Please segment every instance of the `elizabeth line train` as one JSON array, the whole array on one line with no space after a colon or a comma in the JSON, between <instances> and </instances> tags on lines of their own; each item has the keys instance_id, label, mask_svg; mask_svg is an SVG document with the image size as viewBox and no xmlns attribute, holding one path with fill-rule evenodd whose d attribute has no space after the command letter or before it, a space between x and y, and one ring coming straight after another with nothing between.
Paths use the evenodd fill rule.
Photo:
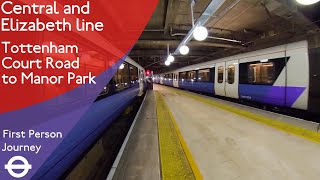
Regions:
<instances>
[{"instance_id":1,"label":"elizabeth line train","mask_svg":"<svg viewBox=\"0 0 320 180\"><path fill-rule=\"evenodd\" d=\"M90 148L105 131L134 100L137 96L141 96L146 90L146 82L145 69L127 56L125 60L120 66L110 81L103 89L95 101L79 121L68 134L61 143L39 169L32 179L59 179L75 165L75 162L82 158L84 153ZM90 89L86 89L87 97L90 97L94 94L90 94Z\"/></svg>"},{"instance_id":2,"label":"elizabeth line train","mask_svg":"<svg viewBox=\"0 0 320 180\"><path fill-rule=\"evenodd\" d=\"M239 100L242 102L250 102L262 104L262 105L276 107L280 109L299 110L320 114L320 48L308 48L308 41L301 41L293 43L287 44L228 57L198 64L192 65L164 73L155 75L154 78L155 83L162 84L188 90Z\"/></svg>"}]
</instances>

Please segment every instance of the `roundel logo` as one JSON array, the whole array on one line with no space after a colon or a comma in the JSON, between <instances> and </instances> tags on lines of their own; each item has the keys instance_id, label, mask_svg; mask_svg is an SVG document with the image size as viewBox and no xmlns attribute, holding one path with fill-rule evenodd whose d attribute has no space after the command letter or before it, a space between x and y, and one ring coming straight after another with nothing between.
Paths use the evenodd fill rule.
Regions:
<instances>
[{"instance_id":1,"label":"roundel logo","mask_svg":"<svg viewBox=\"0 0 320 180\"><path fill-rule=\"evenodd\" d=\"M24 157L20 156L15 156L11 158L5 166L5 168L12 177L17 178L21 178L27 175L28 172L31 168L32 170L32 165L30 164L29 163ZM15 170L22 170L22 172L21 173L17 173L13 171ZM17 164L16 165L15 161L19 161L23 163L21 164ZM14 162L15 164L13 164Z\"/></svg>"}]
</instances>

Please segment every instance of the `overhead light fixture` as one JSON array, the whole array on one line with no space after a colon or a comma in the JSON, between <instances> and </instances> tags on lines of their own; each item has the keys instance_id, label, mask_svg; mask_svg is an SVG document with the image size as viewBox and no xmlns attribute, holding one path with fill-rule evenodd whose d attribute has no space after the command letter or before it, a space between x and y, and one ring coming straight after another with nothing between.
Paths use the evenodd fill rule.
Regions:
<instances>
[{"instance_id":1,"label":"overhead light fixture","mask_svg":"<svg viewBox=\"0 0 320 180\"><path fill-rule=\"evenodd\" d=\"M295 0L300 4L305 5L309 5L314 4L320 1L320 0Z\"/></svg>"},{"instance_id":2,"label":"overhead light fixture","mask_svg":"<svg viewBox=\"0 0 320 180\"><path fill-rule=\"evenodd\" d=\"M168 54L166 61L165 60L165 65L167 66L171 65L169 64L174 61L174 58L171 54L169 50L169 44L167 44L167 56Z\"/></svg>"},{"instance_id":3,"label":"overhead light fixture","mask_svg":"<svg viewBox=\"0 0 320 180\"><path fill-rule=\"evenodd\" d=\"M263 59L259 61L263 63L265 62L268 62L268 59Z\"/></svg>"},{"instance_id":4,"label":"overhead light fixture","mask_svg":"<svg viewBox=\"0 0 320 180\"><path fill-rule=\"evenodd\" d=\"M189 53L189 49L188 46L184 45L180 47L179 50L182 55L185 55Z\"/></svg>"},{"instance_id":5,"label":"overhead light fixture","mask_svg":"<svg viewBox=\"0 0 320 180\"><path fill-rule=\"evenodd\" d=\"M174 61L174 57L170 54L167 58L167 61L171 62L170 63Z\"/></svg>"},{"instance_id":6,"label":"overhead light fixture","mask_svg":"<svg viewBox=\"0 0 320 180\"><path fill-rule=\"evenodd\" d=\"M202 41L206 39L208 35L208 32L206 28L202 26L197 26L199 27L196 27L193 33L194 38L199 41Z\"/></svg>"},{"instance_id":7,"label":"overhead light fixture","mask_svg":"<svg viewBox=\"0 0 320 180\"><path fill-rule=\"evenodd\" d=\"M119 68L120 69L124 69L124 66L126 65L122 64L121 64Z\"/></svg>"}]
</instances>

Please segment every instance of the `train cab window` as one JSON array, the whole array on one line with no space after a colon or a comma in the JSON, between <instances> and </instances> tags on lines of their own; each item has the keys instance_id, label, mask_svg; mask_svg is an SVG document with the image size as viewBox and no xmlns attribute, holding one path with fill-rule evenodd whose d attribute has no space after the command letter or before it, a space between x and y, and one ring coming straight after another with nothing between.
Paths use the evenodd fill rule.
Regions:
<instances>
[{"instance_id":1,"label":"train cab window","mask_svg":"<svg viewBox=\"0 0 320 180\"><path fill-rule=\"evenodd\" d=\"M117 72L115 76L114 81L115 89L118 91L120 91L128 87L129 87L130 80L129 71L128 63L125 63L121 64L121 65L117 71Z\"/></svg>"},{"instance_id":2,"label":"train cab window","mask_svg":"<svg viewBox=\"0 0 320 180\"><path fill-rule=\"evenodd\" d=\"M235 66L233 65L229 65L227 69L228 77L228 84L233 84L234 83L235 75Z\"/></svg>"},{"instance_id":3,"label":"train cab window","mask_svg":"<svg viewBox=\"0 0 320 180\"><path fill-rule=\"evenodd\" d=\"M195 81L196 79L196 71L191 71L187 72L187 81Z\"/></svg>"},{"instance_id":4,"label":"train cab window","mask_svg":"<svg viewBox=\"0 0 320 180\"><path fill-rule=\"evenodd\" d=\"M218 83L223 83L224 75L224 67L223 66L219 66L218 69Z\"/></svg>"},{"instance_id":5,"label":"train cab window","mask_svg":"<svg viewBox=\"0 0 320 180\"><path fill-rule=\"evenodd\" d=\"M201 69L203 70L199 70L198 73L198 81L203 82L209 82L210 80L210 69Z\"/></svg>"},{"instance_id":6,"label":"train cab window","mask_svg":"<svg viewBox=\"0 0 320 180\"><path fill-rule=\"evenodd\" d=\"M248 76L248 81L249 83L264 84L272 84L274 81L275 70L273 62L270 62L266 63L261 63L251 64L249 65Z\"/></svg>"},{"instance_id":7,"label":"train cab window","mask_svg":"<svg viewBox=\"0 0 320 180\"><path fill-rule=\"evenodd\" d=\"M186 74L188 73L185 72L180 72L179 75L179 77L181 81L185 81L187 78Z\"/></svg>"}]
</instances>

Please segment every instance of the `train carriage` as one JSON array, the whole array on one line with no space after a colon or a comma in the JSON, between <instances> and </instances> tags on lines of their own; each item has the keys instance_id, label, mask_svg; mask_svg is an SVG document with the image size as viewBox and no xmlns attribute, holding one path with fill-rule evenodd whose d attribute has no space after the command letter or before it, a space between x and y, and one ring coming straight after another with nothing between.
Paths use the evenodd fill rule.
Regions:
<instances>
[{"instance_id":1,"label":"train carriage","mask_svg":"<svg viewBox=\"0 0 320 180\"><path fill-rule=\"evenodd\" d=\"M320 90L316 86L320 84L319 76L319 72L316 71L317 67L320 68L320 64L317 60L320 54L319 48L308 48L308 41L301 41L292 43L255 51L215 60L189 66L155 76L160 79L159 83L179 88L200 92L208 93L213 95L254 102L280 107L285 107L316 112L320 112Z\"/></svg>"}]
</instances>

